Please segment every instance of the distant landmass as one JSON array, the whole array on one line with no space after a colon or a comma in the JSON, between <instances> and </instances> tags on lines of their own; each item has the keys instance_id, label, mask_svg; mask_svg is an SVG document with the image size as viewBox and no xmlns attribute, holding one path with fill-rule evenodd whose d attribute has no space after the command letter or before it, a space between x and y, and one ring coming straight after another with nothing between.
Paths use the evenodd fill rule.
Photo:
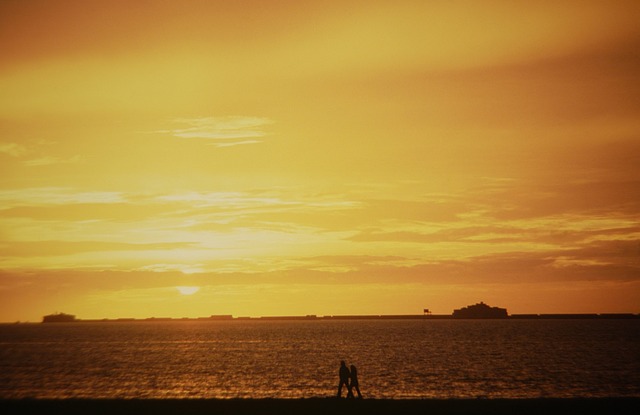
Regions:
<instances>
[{"instance_id":1,"label":"distant landmass","mask_svg":"<svg viewBox=\"0 0 640 415\"><path fill-rule=\"evenodd\" d=\"M505 319L509 317L506 309L497 307L491 307L482 302L481 302L474 305L472 305L459 309L454 310L452 317L458 319Z\"/></svg>"},{"instance_id":2,"label":"distant landmass","mask_svg":"<svg viewBox=\"0 0 640 415\"><path fill-rule=\"evenodd\" d=\"M104 319L77 319L75 315L62 313L57 313L44 316L42 323L69 323L106 322L145 322L180 321L241 321L248 320L255 321L290 320L384 320L417 319L433 320L440 319L640 319L640 314L626 313L607 313L599 314L595 313L573 314L515 314L509 315L505 308L492 307L482 302L476 304L454 310L451 315L431 315L426 308L424 314L380 315L330 315L320 316L314 315L294 316L235 317L231 315L212 315L208 317L189 318L185 317L181 318L153 317L141 319L130 318Z\"/></svg>"}]
</instances>

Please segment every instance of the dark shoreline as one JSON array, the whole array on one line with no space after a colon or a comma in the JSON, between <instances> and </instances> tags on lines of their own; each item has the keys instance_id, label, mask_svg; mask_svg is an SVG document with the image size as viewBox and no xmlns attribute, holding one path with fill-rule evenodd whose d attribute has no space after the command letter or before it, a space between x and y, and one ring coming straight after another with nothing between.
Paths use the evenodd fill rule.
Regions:
<instances>
[{"instance_id":1,"label":"dark shoreline","mask_svg":"<svg viewBox=\"0 0 640 415\"><path fill-rule=\"evenodd\" d=\"M111 415L146 414L162 415L217 414L241 415L248 414L349 414L353 415L362 414L372 415L381 414L441 414L445 415L462 414L515 414L519 415L536 414L640 414L640 397L635 398L566 398L510 399L376 399L352 400L328 398L292 399L32 399L0 400L0 414L107 414Z\"/></svg>"}]
</instances>

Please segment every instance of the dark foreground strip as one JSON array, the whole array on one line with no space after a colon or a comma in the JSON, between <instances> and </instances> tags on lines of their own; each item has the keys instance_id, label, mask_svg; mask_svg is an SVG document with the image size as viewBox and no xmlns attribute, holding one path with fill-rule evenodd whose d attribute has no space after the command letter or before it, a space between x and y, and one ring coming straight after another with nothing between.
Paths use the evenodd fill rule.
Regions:
<instances>
[{"instance_id":1,"label":"dark foreground strip","mask_svg":"<svg viewBox=\"0 0 640 415\"><path fill-rule=\"evenodd\" d=\"M452 399L394 400L378 399L352 400L324 398L311 399L176 399L127 399L123 400L81 399L42 400L38 399L10 400L0 400L0 415L21 414L37 415L56 414L137 415L145 414L162 415L183 415L200 414L215 415L276 414L280 415L301 414L307 415L318 414L339 415L418 414L441 415L468 414L487 414L540 415L561 414L566 415L581 414L640 414L640 398L566 399Z\"/></svg>"}]
</instances>

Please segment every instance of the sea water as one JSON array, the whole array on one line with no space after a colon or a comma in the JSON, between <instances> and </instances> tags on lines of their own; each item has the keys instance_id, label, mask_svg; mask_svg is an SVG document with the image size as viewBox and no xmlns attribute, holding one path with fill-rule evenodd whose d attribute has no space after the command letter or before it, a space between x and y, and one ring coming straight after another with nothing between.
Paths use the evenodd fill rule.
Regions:
<instances>
[{"instance_id":1,"label":"sea water","mask_svg":"<svg viewBox=\"0 0 640 415\"><path fill-rule=\"evenodd\" d=\"M341 359L358 367L360 388L365 398L469 398L602 397L640 397L640 320L429 320L237 321L202 321L77 323L0 325L0 398L303 398L336 396L338 383L338 370Z\"/></svg>"}]
</instances>

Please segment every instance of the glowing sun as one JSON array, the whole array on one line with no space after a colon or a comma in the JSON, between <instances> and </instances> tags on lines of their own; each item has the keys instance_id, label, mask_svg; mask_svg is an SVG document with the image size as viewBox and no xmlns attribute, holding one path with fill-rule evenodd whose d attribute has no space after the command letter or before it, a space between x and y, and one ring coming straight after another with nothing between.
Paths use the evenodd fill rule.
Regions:
<instances>
[{"instance_id":1,"label":"glowing sun","mask_svg":"<svg viewBox=\"0 0 640 415\"><path fill-rule=\"evenodd\" d=\"M196 286L177 286L176 288L179 292L180 294L185 295L191 295L199 291L200 287Z\"/></svg>"}]
</instances>

